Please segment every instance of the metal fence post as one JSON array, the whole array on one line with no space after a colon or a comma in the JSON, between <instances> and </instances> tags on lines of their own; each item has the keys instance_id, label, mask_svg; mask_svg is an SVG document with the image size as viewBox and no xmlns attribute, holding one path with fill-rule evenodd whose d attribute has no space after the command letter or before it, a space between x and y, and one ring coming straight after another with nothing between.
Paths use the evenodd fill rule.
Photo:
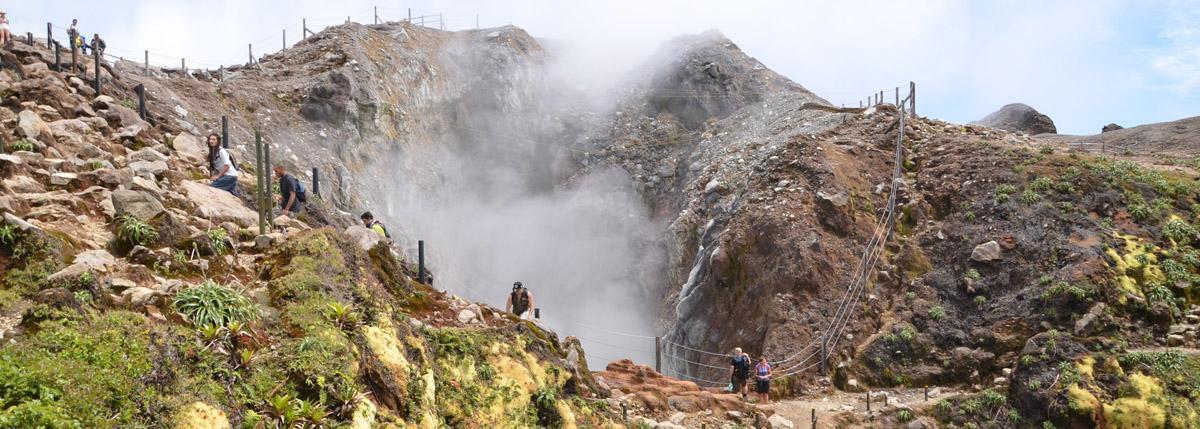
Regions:
<instances>
[{"instance_id":1,"label":"metal fence post","mask_svg":"<svg viewBox=\"0 0 1200 429\"><path fill-rule=\"evenodd\" d=\"M228 120L227 116L222 116L222 145L225 149L229 147L229 133Z\"/></svg>"},{"instance_id":2,"label":"metal fence post","mask_svg":"<svg viewBox=\"0 0 1200 429\"><path fill-rule=\"evenodd\" d=\"M186 64L186 60L185 58L181 58L181 67L182 75L186 78L188 74Z\"/></svg>"},{"instance_id":3,"label":"metal fence post","mask_svg":"<svg viewBox=\"0 0 1200 429\"><path fill-rule=\"evenodd\" d=\"M827 371L827 358L826 341L823 334L820 347L820 370L822 375L825 375Z\"/></svg>"},{"instance_id":4,"label":"metal fence post","mask_svg":"<svg viewBox=\"0 0 1200 429\"><path fill-rule=\"evenodd\" d=\"M248 61L247 65L252 65L254 62L252 46L252 44L248 44Z\"/></svg>"},{"instance_id":5,"label":"metal fence post","mask_svg":"<svg viewBox=\"0 0 1200 429\"><path fill-rule=\"evenodd\" d=\"M54 47L53 43L52 32L52 23L47 22L47 49L52 48Z\"/></svg>"},{"instance_id":6,"label":"metal fence post","mask_svg":"<svg viewBox=\"0 0 1200 429\"><path fill-rule=\"evenodd\" d=\"M144 74L148 76L149 74L149 55L148 50L144 50Z\"/></svg>"},{"instance_id":7,"label":"metal fence post","mask_svg":"<svg viewBox=\"0 0 1200 429\"><path fill-rule=\"evenodd\" d=\"M375 24L379 24L378 6L374 6L374 22Z\"/></svg>"},{"instance_id":8,"label":"metal fence post","mask_svg":"<svg viewBox=\"0 0 1200 429\"><path fill-rule=\"evenodd\" d=\"M270 150L270 146L269 142L264 142L263 148L264 158L264 166L267 173L264 175L266 188L266 208L265 212L267 225L270 230L274 231L273 207L274 203L273 198L274 191L271 174L273 170L273 166L271 162Z\"/></svg>"},{"instance_id":9,"label":"metal fence post","mask_svg":"<svg viewBox=\"0 0 1200 429\"><path fill-rule=\"evenodd\" d=\"M319 171L317 167L312 167L312 195L321 199L319 183L320 185L319 176Z\"/></svg>"},{"instance_id":10,"label":"metal fence post","mask_svg":"<svg viewBox=\"0 0 1200 429\"><path fill-rule=\"evenodd\" d=\"M425 260L425 247L424 240L418 240L418 282L422 284L426 283L425 279L426 275Z\"/></svg>"},{"instance_id":11,"label":"metal fence post","mask_svg":"<svg viewBox=\"0 0 1200 429\"><path fill-rule=\"evenodd\" d=\"M407 11L407 15L408 17L406 21L411 24L412 20L411 11L412 13L411 8L408 8Z\"/></svg>"},{"instance_id":12,"label":"metal fence post","mask_svg":"<svg viewBox=\"0 0 1200 429\"><path fill-rule=\"evenodd\" d=\"M61 46L57 41L53 41L53 47L55 58L55 70L61 70L60 54Z\"/></svg>"},{"instance_id":13,"label":"metal fence post","mask_svg":"<svg viewBox=\"0 0 1200 429\"><path fill-rule=\"evenodd\" d=\"M71 73L78 73L79 69L78 67L77 50L74 46L75 44L73 40L70 44L72 47L71 51L72 57L72 68Z\"/></svg>"},{"instance_id":14,"label":"metal fence post","mask_svg":"<svg viewBox=\"0 0 1200 429\"><path fill-rule=\"evenodd\" d=\"M816 411L814 407L811 411L811 419L812 429L816 429L817 418L816 417Z\"/></svg>"},{"instance_id":15,"label":"metal fence post","mask_svg":"<svg viewBox=\"0 0 1200 429\"><path fill-rule=\"evenodd\" d=\"M899 87L895 87L895 104L898 108L900 106L899 89Z\"/></svg>"},{"instance_id":16,"label":"metal fence post","mask_svg":"<svg viewBox=\"0 0 1200 429\"><path fill-rule=\"evenodd\" d=\"M655 336L655 370L661 374L662 371L661 366L661 353L662 347L661 342L662 338L659 336Z\"/></svg>"},{"instance_id":17,"label":"metal fence post","mask_svg":"<svg viewBox=\"0 0 1200 429\"><path fill-rule=\"evenodd\" d=\"M910 81L910 96L909 94L910 102L910 113L914 116L916 116L915 103L915 82Z\"/></svg>"},{"instance_id":18,"label":"metal fence post","mask_svg":"<svg viewBox=\"0 0 1200 429\"><path fill-rule=\"evenodd\" d=\"M142 120L146 119L147 114L145 98L145 88L144 84L139 84L135 89L138 96L139 106L138 110L139 116Z\"/></svg>"},{"instance_id":19,"label":"metal fence post","mask_svg":"<svg viewBox=\"0 0 1200 429\"><path fill-rule=\"evenodd\" d=\"M259 234L266 234L266 226L264 212L264 196L265 192L264 179L266 174L266 168L264 168L263 155L263 144L260 132L255 130L256 164L256 191L258 216Z\"/></svg>"},{"instance_id":20,"label":"metal fence post","mask_svg":"<svg viewBox=\"0 0 1200 429\"><path fill-rule=\"evenodd\" d=\"M282 29L282 43L281 52L286 50L287 45L286 40L286 29Z\"/></svg>"}]
</instances>

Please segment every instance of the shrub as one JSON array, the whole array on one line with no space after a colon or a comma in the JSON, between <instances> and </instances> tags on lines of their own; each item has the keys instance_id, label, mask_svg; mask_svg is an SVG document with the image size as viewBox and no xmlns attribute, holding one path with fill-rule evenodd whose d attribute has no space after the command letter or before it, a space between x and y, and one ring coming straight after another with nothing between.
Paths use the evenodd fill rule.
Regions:
<instances>
[{"instance_id":1,"label":"shrub","mask_svg":"<svg viewBox=\"0 0 1200 429\"><path fill-rule=\"evenodd\" d=\"M983 398L984 404L991 408L995 408L1004 405L1006 401L1006 397L1002 394L992 389L986 389L983 393Z\"/></svg>"},{"instance_id":2,"label":"shrub","mask_svg":"<svg viewBox=\"0 0 1200 429\"><path fill-rule=\"evenodd\" d=\"M969 221L972 221L976 219L976 214L972 211L966 211L964 215L965 219Z\"/></svg>"},{"instance_id":3,"label":"shrub","mask_svg":"<svg viewBox=\"0 0 1200 429\"><path fill-rule=\"evenodd\" d=\"M1050 145L1040 146L1039 153L1047 155L1055 153L1053 147L1049 146Z\"/></svg>"},{"instance_id":4,"label":"shrub","mask_svg":"<svg viewBox=\"0 0 1200 429\"><path fill-rule=\"evenodd\" d=\"M247 298L233 289L219 285L211 281L205 281L202 285L188 288L178 293L172 303L175 310L189 320L196 327L211 326L225 326L232 321L245 321L255 319L257 314L254 304Z\"/></svg>"},{"instance_id":5,"label":"shrub","mask_svg":"<svg viewBox=\"0 0 1200 429\"><path fill-rule=\"evenodd\" d=\"M228 250L227 237L227 231L223 228L215 228L206 231L206 236L209 238L211 247L214 252L219 255L223 254Z\"/></svg>"},{"instance_id":6,"label":"shrub","mask_svg":"<svg viewBox=\"0 0 1200 429\"><path fill-rule=\"evenodd\" d=\"M976 296L973 300L974 304L980 307L984 306L987 302L987 298L985 296L979 295L981 296Z\"/></svg>"},{"instance_id":7,"label":"shrub","mask_svg":"<svg viewBox=\"0 0 1200 429\"><path fill-rule=\"evenodd\" d=\"M935 306L928 311L928 315L932 318L936 320L941 320L946 317L946 313L944 308L940 306Z\"/></svg>"},{"instance_id":8,"label":"shrub","mask_svg":"<svg viewBox=\"0 0 1200 429\"><path fill-rule=\"evenodd\" d=\"M1020 199L1024 204L1031 205L1041 200L1042 198L1040 194L1031 189L1027 189L1020 194Z\"/></svg>"},{"instance_id":9,"label":"shrub","mask_svg":"<svg viewBox=\"0 0 1200 429\"><path fill-rule=\"evenodd\" d=\"M1042 293L1041 298L1044 300L1049 300L1057 296L1068 295L1077 300L1085 300L1089 298L1091 294L1090 290L1081 288L1070 283L1059 281Z\"/></svg>"},{"instance_id":10,"label":"shrub","mask_svg":"<svg viewBox=\"0 0 1200 429\"><path fill-rule=\"evenodd\" d=\"M965 275L966 277L967 278L973 281L978 281L981 279L981 275L977 270L972 268L967 271Z\"/></svg>"},{"instance_id":11,"label":"shrub","mask_svg":"<svg viewBox=\"0 0 1200 429\"><path fill-rule=\"evenodd\" d=\"M896 413L897 420L903 423L913 420L913 416L910 410L905 409L901 409Z\"/></svg>"},{"instance_id":12,"label":"shrub","mask_svg":"<svg viewBox=\"0 0 1200 429\"><path fill-rule=\"evenodd\" d=\"M116 219L117 224L116 233L117 238L132 245L145 245L157 240L158 234L155 228L147 223L129 214L123 214Z\"/></svg>"},{"instance_id":13,"label":"shrub","mask_svg":"<svg viewBox=\"0 0 1200 429\"><path fill-rule=\"evenodd\" d=\"M1048 191L1053 185L1053 181L1048 177L1039 177L1030 184L1030 189L1039 192Z\"/></svg>"},{"instance_id":14,"label":"shrub","mask_svg":"<svg viewBox=\"0 0 1200 429\"><path fill-rule=\"evenodd\" d=\"M1128 206L1128 211L1135 219L1140 220L1144 220L1148 218L1153 214L1151 208L1144 203L1135 203Z\"/></svg>"},{"instance_id":15,"label":"shrub","mask_svg":"<svg viewBox=\"0 0 1200 429\"><path fill-rule=\"evenodd\" d=\"M1197 236L1198 232L1194 226L1184 220L1177 218L1172 218L1163 225L1162 230L1163 236L1179 244L1184 245L1188 244Z\"/></svg>"},{"instance_id":16,"label":"shrub","mask_svg":"<svg viewBox=\"0 0 1200 429\"><path fill-rule=\"evenodd\" d=\"M32 142L26 139L22 139L12 143L9 147L9 149L14 152L19 151L28 151L32 152L35 148Z\"/></svg>"},{"instance_id":17,"label":"shrub","mask_svg":"<svg viewBox=\"0 0 1200 429\"><path fill-rule=\"evenodd\" d=\"M16 241L17 233L16 229L13 225L5 224L0 226L0 243L8 245L12 245Z\"/></svg>"},{"instance_id":18,"label":"shrub","mask_svg":"<svg viewBox=\"0 0 1200 429\"><path fill-rule=\"evenodd\" d=\"M998 198L1001 195L1008 195L1012 194L1016 192L1016 186L1009 184L999 184L995 189L995 193Z\"/></svg>"}]
</instances>

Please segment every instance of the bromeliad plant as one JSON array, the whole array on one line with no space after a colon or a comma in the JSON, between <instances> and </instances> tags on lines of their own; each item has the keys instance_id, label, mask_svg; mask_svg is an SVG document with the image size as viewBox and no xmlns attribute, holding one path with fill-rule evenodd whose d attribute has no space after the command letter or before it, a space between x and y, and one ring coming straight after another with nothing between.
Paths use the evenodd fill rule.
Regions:
<instances>
[{"instance_id":1,"label":"bromeliad plant","mask_svg":"<svg viewBox=\"0 0 1200 429\"><path fill-rule=\"evenodd\" d=\"M132 245L145 245L158 240L158 233L154 227L138 218L128 214L123 214L116 219L116 235L118 239L123 241Z\"/></svg>"},{"instance_id":2,"label":"bromeliad plant","mask_svg":"<svg viewBox=\"0 0 1200 429\"><path fill-rule=\"evenodd\" d=\"M174 299L172 303L174 310L182 315L195 326L213 326L226 327L232 322L243 322L257 318L257 309L253 302L237 291L208 280L201 285L192 287L179 292Z\"/></svg>"}]
</instances>

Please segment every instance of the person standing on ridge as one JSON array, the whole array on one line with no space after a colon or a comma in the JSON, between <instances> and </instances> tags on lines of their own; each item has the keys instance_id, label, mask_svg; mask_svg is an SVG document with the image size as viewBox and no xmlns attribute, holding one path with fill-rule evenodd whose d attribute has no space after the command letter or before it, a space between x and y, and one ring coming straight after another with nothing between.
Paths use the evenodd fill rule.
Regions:
<instances>
[{"instance_id":1,"label":"person standing on ridge","mask_svg":"<svg viewBox=\"0 0 1200 429\"><path fill-rule=\"evenodd\" d=\"M521 318L524 314L528 312L532 321L533 317L534 298L531 292L524 288L523 283L518 281L513 284L512 290L506 304L506 312L511 312Z\"/></svg>"},{"instance_id":2,"label":"person standing on ridge","mask_svg":"<svg viewBox=\"0 0 1200 429\"><path fill-rule=\"evenodd\" d=\"M733 350L733 357L731 361L731 371L730 375L731 381L731 391L735 393L740 393L744 400L748 393L747 385L753 363L749 355L743 352L741 348L738 347Z\"/></svg>"},{"instance_id":3,"label":"person standing on ridge","mask_svg":"<svg viewBox=\"0 0 1200 429\"><path fill-rule=\"evenodd\" d=\"M12 40L11 33L9 27L9 20L6 14L6 11L0 10L0 45L7 46Z\"/></svg>"},{"instance_id":4,"label":"person standing on ridge","mask_svg":"<svg viewBox=\"0 0 1200 429\"><path fill-rule=\"evenodd\" d=\"M93 37L91 44L91 48L102 57L106 49L106 44L104 40L100 38L99 34L97 32Z\"/></svg>"},{"instance_id":5,"label":"person standing on ridge","mask_svg":"<svg viewBox=\"0 0 1200 429\"><path fill-rule=\"evenodd\" d=\"M273 169L275 175L279 180L281 209L283 215L294 218L298 215L306 198L303 186L298 179L287 173L284 166L276 164Z\"/></svg>"},{"instance_id":6,"label":"person standing on ridge","mask_svg":"<svg viewBox=\"0 0 1200 429\"><path fill-rule=\"evenodd\" d=\"M390 239L390 235L384 225L373 217L371 212L368 211L363 213L360 217L365 227L375 232L381 236Z\"/></svg>"},{"instance_id":7,"label":"person standing on ridge","mask_svg":"<svg viewBox=\"0 0 1200 429\"><path fill-rule=\"evenodd\" d=\"M210 186L229 192L235 196L239 196L239 192L237 188L239 173L228 150L221 146L221 137L215 133L211 133L207 138L208 154L207 160L210 168L213 173L210 178L211 182Z\"/></svg>"},{"instance_id":8,"label":"person standing on ridge","mask_svg":"<svg viewBox=\"0 0 1200 429\"><path fill-rule=\"evenodd\" d=\"M770 378L772 373L772 369L765 356L763 356L755 367L756 392L758 393L760 404L769 404L770 402L769 394L770 384Z\"/></svg>"}]
</instances>

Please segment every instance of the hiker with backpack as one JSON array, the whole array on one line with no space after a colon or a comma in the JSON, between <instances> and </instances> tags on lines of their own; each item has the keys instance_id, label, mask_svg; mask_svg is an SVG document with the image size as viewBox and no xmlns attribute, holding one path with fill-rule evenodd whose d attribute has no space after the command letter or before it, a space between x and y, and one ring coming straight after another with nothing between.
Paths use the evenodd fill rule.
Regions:
<instances>
[{"instance_id":1,"label":"hiker with backpack","mask_svg":"<svg viewBox=\"0 0 1200 429\"><path fill-rule=\"evenodd\" d=\"M525 289L522 283L518 281L513 284L512 290L506 304L506 312L511 312L521 318L525 313L529 313L531 321L533 318L534 299L532 293Z\"/></svg>"},{"instance_id":2,"label":"hiker with backpack","mask_svg":"<svg viewBox=\"0 0 1200 429\"><path fill-rule=\"evenodd\" d=\"M751 373L752 361L749 355L743 352L741 348L738 347L733 350L733 357L731 361L731 371L730 375L731 381L731 392L736 393L740 393L744 400L747 395L747 383Z\"/></svg>"},{"instance_id":3,"label":"hiker with backpack","mask_svg":"<svg viewBox=\"0 0 1200 429\"><path fill-rule=\"evenodd\" d=\"M214 132L207 137L208 155L207 159L211 170L213 173L210 178L212 187L226 191L236 196L240 195L237 187L239 173L231 155L221 144L221 137Z\"/></svg>"},{"instance_id":4,"label":"hiker with backpack","mask_svg":"<svg viewBox=\"0 0 1200 429\"><path fill-rule=\"evenodd\" d=\"M292 175L288 174L284 166L276 164L273 169L275 175L278 179L280 184L280 198L282 214L289 217L295 218L299 213L307 199L305 190L301 182Z\"/></svg>"},{"instance_id":5,"label":"hiker with backpack","mask_svg":"<svg viewBox=\"0 0 1200 429\"><path fill-rule=\"evenodd\" d=\"M770 402L769 394L770 384L770 379L772 372L772 368L764 355L755 367L754 372L755 372L756 392L759 397L759 403L764 404L769 404Z\"/></svg>"},{"instance_id":6,"label":"hiker with backpack","mask_svg":"<svg viewBox=\"0 0 1200 429\"><path fill-rule=\"evenodd\" d=\"M375 232L385 238L390 239L390 235L385 227L382 223L375 219L371 212L368 211L363 213L360 217L365 227Z\"/></svg>"}]
</instances>

